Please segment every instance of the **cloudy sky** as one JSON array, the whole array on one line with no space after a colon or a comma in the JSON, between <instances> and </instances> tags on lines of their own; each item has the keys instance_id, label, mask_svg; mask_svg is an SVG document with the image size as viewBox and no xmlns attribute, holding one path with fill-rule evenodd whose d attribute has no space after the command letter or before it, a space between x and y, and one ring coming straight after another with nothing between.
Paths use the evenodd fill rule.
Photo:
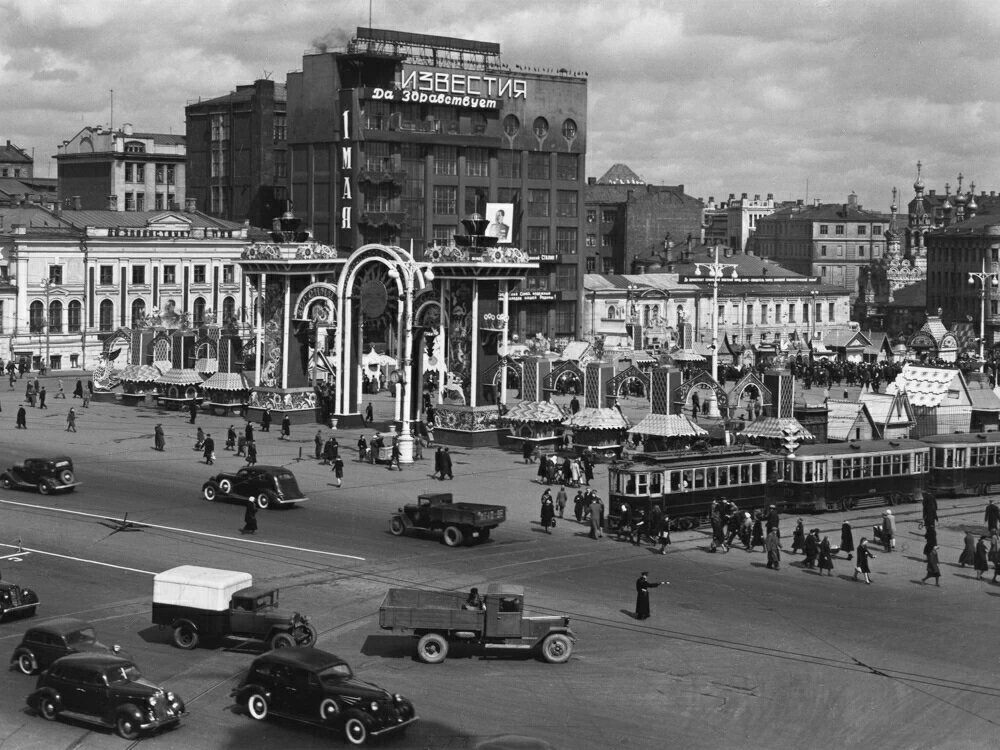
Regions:
<instances>
[{"instance_id":1,"label":"cloudy sky","mask_svg":"<svg viewBox=\"0 0 1000 750\"><path fill-rule=\"evenodd\" d=\"M375 27L499 42L505 63L588 71L589 84L589 144L587 175L597 177L618 161L627 164L650 184L683 184L694 197L774 193L777 199L808 198L841 203L852 189L866 207L887 209L893 185L910 197L917 159L923 161L927 187L955 189L959 171L980 190L1000 190L1000 2L938 0L631 0L552 0L540 3L502 3L480 0L79 0L0 0L0 135L35 153L39 176L56 176L49 156L83 126L110 123L110 89L114 90L114 123L132 122L138 130L183 133L186 103L219 95L264 76L283 81L287 72L301 68L302 52L324 39L339 45L371 16Z\"/></svg>"}]
</instances>

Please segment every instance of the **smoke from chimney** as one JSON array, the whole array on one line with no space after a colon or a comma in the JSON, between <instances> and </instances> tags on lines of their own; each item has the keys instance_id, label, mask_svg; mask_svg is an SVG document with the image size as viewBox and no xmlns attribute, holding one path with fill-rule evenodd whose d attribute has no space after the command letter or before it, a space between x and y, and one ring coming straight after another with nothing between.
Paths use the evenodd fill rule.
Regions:
<instances>
[{"instance_id":1,"label":"smoke from chimney","mask_svg":"<svg viewBox=\"0 0 1000 750\"><path fill-rule=\"evenodd\" d=\"M327 52L332 49L345 48L352 37L344 30L335 28L328 31L321 36L314 38L310 43L312 47L323 53Z\"/></svg>"}]
</instances>

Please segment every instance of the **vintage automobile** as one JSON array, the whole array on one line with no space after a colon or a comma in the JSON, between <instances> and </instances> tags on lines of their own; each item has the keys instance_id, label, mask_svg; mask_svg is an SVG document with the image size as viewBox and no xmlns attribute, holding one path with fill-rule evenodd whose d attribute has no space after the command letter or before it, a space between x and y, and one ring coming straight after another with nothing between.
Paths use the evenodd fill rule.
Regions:
<instances>
[{"instance_id":1,"label":"vintage automobile","mask_svg":"<svg viewBox=\"0 0 1000 750\"><path fill-rule=\"evenodd\" d=\"M370 738L402 731L418 719L413 704L398 694L392 694L376 685L356 679L348 664L338 657L320 649L309 647L295 647L272 651L255 659L243 681L230 693L254 720L262 721L272 714L317 725L340 729L349 745L362 745Z\"/></svg>"},{"instance_id":2,"label":"vintage automobile","mask_svg":"<svg viewBox=\"0 0 1000 750\"><path fill-rule=\"evenodd\" d=\"M71 492L80 484L75 477L72 460L66 456L57 457L25 459L22 463L9 468L0 475L0 487L7 489L35 489L44 495L56 492Z\"/></svg>"},{"instance_id":3,"label":"vintage automobile","mask_svg":"<svg viewBox=\"0 0 1000 750\"><path fill-rule=\"evenodd\" d=\"M16 666L22 673L29 675L46 668L57 659L67 655L78 653L95 653L118 654L121 648L117 645L107 646L98 641L93 627L90 623L74 618L65 617L54 619L31 627L25 633L20 644L14 650L10 663Z\"/></svg>"},{"instance_id":4,"label":"vintage automobile","mask_svg":"<svg viewBox=\"0 0 1000 750\"><path fill-rule=\"evenodd\" d=\"M292 472L285 467L266 465L255 465L241 468L236 473L220 473L210 478L202 487L202 495L207 501L226 500L234 500L245 502L252 499L260 509L264 509L304 502L308 499L300 490Z\"/></svg>"},{"instance_id":5,"label":"vintage automobile","mask_svg":"<svg viewBox=\"0 0 1000 750\"><path fill-rule=\"evenodd\" d=\"M22 587L17 584L0 580L0 621L9 615L16 616L34 616L39 602L39 597L31 588Z\"/></svg>"},{"instance_id":6,"label":"vintage automobile","mask_svg":"<svg viewBox=\"0 0 1000 750\"><path fill-rule=\"evenodd\" d=\"M136 666L128 659L106 654L75 654L60 658L39 676L36 688L27 698L28 705L50 722L61 716L114 729L124 740L136 740L142 732L177 726L185 711L184 703L178 696L144 679Z\"/></svg>"}]
</instances>

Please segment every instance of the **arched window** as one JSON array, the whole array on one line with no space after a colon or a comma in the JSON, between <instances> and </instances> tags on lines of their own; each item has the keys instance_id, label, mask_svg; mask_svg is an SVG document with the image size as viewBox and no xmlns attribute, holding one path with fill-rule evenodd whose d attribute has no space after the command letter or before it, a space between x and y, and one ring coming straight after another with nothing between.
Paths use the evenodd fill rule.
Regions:
<instances>
[{"instance_id":1,"label":"arched window","mask_svg":"<svg viewBox=\"0 0 1000 750\"><path fill-rule=\"evenodd\" d=\"M36 300L29 305L29 331L33 333L39 333L44 330L45 320L45 311L43 302Z\"/></svg>"},{"instance_id":2,"label":"arched window","mask_svg":"<svg viewBox=\"0 0 1000 750\"><path fill-rule=\"evenodd\" d=\"M131 308L131 325L133 328L139 326L145 315L146 306L144 300L140 298L133 300Z\"/></svg>"},{"instance_id":3,"label":"arched window","mask_svg":"<svg viewBox=\"0 0 1000 750\"><path fill-rule=\"evenodd\" d=\"M235 318L236 312L236 303L234 297L228 296L223 299L223 305L222 309L223 313L221 322L225 325L234 325L238 322Z\"/></svg>"},{"instance_id":4,"label":"arched window","mask_svg":"<svg viewBox=\"0 0 1000 750\"><path fill-rule=\"evenodd\" d=\"M57 300L50 301L48 317L50 333L61 333L63 330L63 305L61 301Z\"/></svg>"},{"instance_id":5,"label":"arched window","mask_svg":"<svg viewBox=\"0 0 1000 750\"><path fill-rule=\"evenodd\" d=\"M77 300L69 302L68 309L68 331L72 333L81 331L82 327L82 303Z\"/></svg>"},{"instance_id":6,"label":"arched window","mask_svg":"<svg viewBox=\"0 0 1000 750\"><path fill-rule=\"evenodd\" d=\"M613 305L609 305L607 309L607 317L610 321L616 319L617 315L617 308Z\"/></svg>"},{"instance_id":7,"label":"arched window","mask_svg":"<svg viewBox=\"0 0 1000 750\"><path fill-rule=\"evenodd\" d=\"M543 117L537 117L533 123L533 130L536 137L543 140L547 135L549 130L549 125L547 120Z\"/></svg>"},{"instance_id":8,"label":"arched window","mask_svg":"<svg viewBox=\"0 0 1000 750\"><path fill-rule=\"evenodd\" d=\"M193 326L199 326L203 325L206 306L206 300L202 297L198 297L194 300L193 307Z\"/></svg>"},{"instance_id":9,"label":"arched window","mask_svg":"<svg viewBox=\"0 0 1000 750\"><path fill-rule=\"evenodd\" d=\"M106 299L101 302L99 310L99 330L103 332L112 331L114 322L114 305L112 301Z\"/></svg>"},{"instance_id":10,"label":"arched window","mask_svg":"<svg viewBox=\"0 0 1000 750\"><path fill-rule=\"evenodd\" d=\"M508 114L503 121L503 128L506 135L513 137L520 131L520 121L514 114Z\"/></svg>"},{"instance_id":11,"label":"arched window","mask_svg":"<svg viewBox=\"0 0 1000 750\"><path fill-rule=\"evenodd\" d=\"M563 122L562 129L562 135L569 140L575 139L578 131L577 124L573 119L568 118Z\"/></svg>"}]
</instances>

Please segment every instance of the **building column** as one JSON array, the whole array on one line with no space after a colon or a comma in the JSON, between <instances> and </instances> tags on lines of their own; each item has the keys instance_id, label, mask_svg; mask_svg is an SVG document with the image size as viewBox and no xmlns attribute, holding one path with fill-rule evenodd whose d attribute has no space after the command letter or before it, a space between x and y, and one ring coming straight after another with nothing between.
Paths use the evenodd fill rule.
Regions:
<instances>
[{"instance_id":1,"label":"building column","mask_svg":"<svg viewBox=\"0 0 1000 750\"><path fill-rule=\"evenodd\" d=\"M262 307L265 296L265 291L267 280L267 273L260 273L258 276L258 287L257 291L254 317L255 337L255 381L254 386L258 388L261 384L262 353L263 341L263 312Z\"/></svg>"}]
</instances>

